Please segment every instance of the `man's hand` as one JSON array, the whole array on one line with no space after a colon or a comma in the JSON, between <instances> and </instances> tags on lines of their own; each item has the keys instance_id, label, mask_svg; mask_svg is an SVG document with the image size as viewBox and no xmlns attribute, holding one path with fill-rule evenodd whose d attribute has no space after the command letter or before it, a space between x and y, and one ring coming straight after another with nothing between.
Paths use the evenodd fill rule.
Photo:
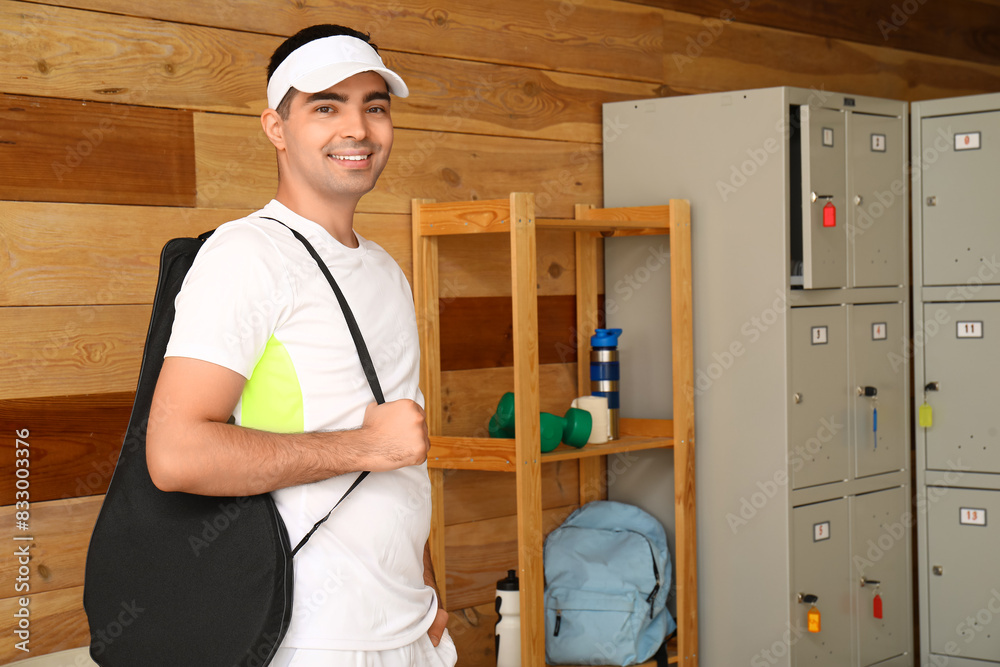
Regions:
<instances>
[{"instance_id":1,"label":"man's hand","mask_svg":"<svg viewBox=\"0 0 1000 667\"><path fill-rule=\"evenodd\" d=\"M421 464L425 461L430 447L424 411L417 403L408 398L380 404L372 403L367 406L363 420L362 429L371 448L368 453L372 458L370 470L374 472L394 470L402 467Z\"/></svg>"},{"instance_id":2,"label":"man's hand","mask_svg":"<svg viewBox=\"0 0 1000 667\"><path fill-rule=\"evenodd\" d=\"M437 611L437 615L434 621L428 630L428 634L432 642L432 645L436 647L440 642L447 625L448 619L449 617L448 612L440 608Z\"/></svg>"}]
</instances>

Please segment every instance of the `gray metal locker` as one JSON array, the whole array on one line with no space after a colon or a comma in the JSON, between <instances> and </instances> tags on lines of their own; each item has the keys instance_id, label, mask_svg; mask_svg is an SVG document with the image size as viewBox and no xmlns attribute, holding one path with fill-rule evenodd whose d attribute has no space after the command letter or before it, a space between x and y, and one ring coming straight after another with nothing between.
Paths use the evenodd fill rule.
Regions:
<instances>
[{"instance_id":1,"label":"gray metal locker","mask_svg":"<svg viewBox=\"0 0 1000 667\"><path fill-rule=\"evenodd\" d=\"M907 403L909 399L904 375L908 369L901 356L908 347L909 335L905 324L903 303L890 304L852 305L849 312L851 330L850 337L851 400L853 404L852 430L855 456L855 475L860 478L906 469L908 460L908 437ZM875 396L865 396L867 388L873 388L876 392Z\"/></svg>"},{"instance_id":2,"label":"gray metal locker","mask_svg":"<svg viewBox=\"0 0 1000 667\"><path fill-rule=\"evenodd\" d=\"M911 144L915 169L912 194L913 226L914 427L916 434L917 549L920 650L927 664L974 667L1000 664L1000 537L995 524L1000 512L1000 419L997 408L997 379L1000 375L1000 221L991 200L1000 171L1000 93L914 103L911 107Z\"/></svg>"},{"instance_id":3,"label":"gray metal locker","mask_svg":"<svg viewBox=\"0 0 1000 667\"><path fill-rule=\"evenodd\" d=\"M793 309L791 319L791 347L792 401L789 424L789 442L793 484L795 489L846 480L849 475L848 446L848 370L847 315L845 306L822 307Z\"/></svg>"},{"instance_id":4,"label":"gray metal locker","mask_svg":"<svg viewBox=\"0 0 1000 667\"><path fill-rule=\"evenodd\" d=\"M921 118L922 152L923 273L923 285L978 285L979 281L994 284L1000 283L1000 267L996 264L1000 258L1000 219L993 196L1000 169L1000 110L987 112L954 114Z\"/></svg>"},{"instance_id":5,"label":"gray metal locker","mask_svg":"<svg viewBox=\"0 0 1000 667\"><path fill-rule=\"evenodd\" d=\"M912 601L886 608L884 624L872 629L862 624L859 579L852 572L852 509L856 498L890 489L908 499L910 486L909 355L905 345L909 271L905 224L910 204L907 183L901 182L909 117L904 102L797 88L773 88L604 104L604 119L616 132L604 144L605 206L656 205L677 197L691 200L695 351L699 568L700 665L851 665L865 667L902 644L905 651L882 660L879 667L912 667L912 628L905 624L897 637L895 613L912 614ZM642 256L642 237L608 240L605 249L607 266L618 267L606 279L605 292L616 304L607 326L621 326L638 341L657 334L643 325L649 306L616 296L615 284L628 269L628 252ZM651 488L649 479L669 477L669 470L646 454L632 458L609 487L609 495L656 513L663 488ZM799 592L820 596L821 633L803 631L807 607L797 601ZM642 302L667 303L669 276L658 274L642 285ZM869 420L871 400L856 394L857 385L878 387L878 447ZM831 540L813 541L814 512L830 518ZM898 580L910 581L911 565L903 558ZM656 393L655 384L631 387L639 395ZM862 631L876 645L893 645L885 651L866 646ZM873 325L884 324L873 339Z\"/></svg>"},{"instance_id":6,"label":"gray metal locker","mask_svg":"<svg viewBox=\"0 0 1000 667\"><path fill-rule=\"evenodd\" d=\"M847 115L849 170L847 202L850 213L848 235L849 248L853 252L851 285L857 287L874 287L906 284L906 256L908 252L906 225L908 171L906 162L907 148L903 121L900 117L855 113Z\"/></svg>"},{"instance_id":7,"label":"gray metal locker","mask_svg":"<svg viewBox=\"0 0 1000 667\"><path fill-rule=\"evenodd\" d=\"M850 536L847 498L798 507L793 510L792 580L793 584L792 616L791 620L793 635L799 639L792 646L792 664L820 667L841 667L851 663L851 619ZM810 595L816 596L815 608L820 612L820 632L809 632L808 614L813 604L806 599Z\"/></svg>"},{"instance_id":8,"label":"gray metal locker","mask_svg":"<svg viewBox=\"0 0 1000 667\"><path fill-rule=\"evenodd\" d=\"M899 487L860 495L852 499L851 525L852 529L851 550L852 573L856 596L854 617L856 621L860 664L866 667L906 653L909 649L910 628L912 624L912 612L911 581L909 577L911 515L909 498L906 489ZM879 596L878 611L882 618L876 618L875 595Z\"/></svg>"},{"instance_id":9,"label":"gray metal locker","mask_svg":"<svg viewBox=\"0 0 1000 667\"><path fill-rule=\"evenodd\" d=\"M928 487L928 527L930 571L928 575L929 605L932 620L930 636L930 649L936 653L974 659L995 661L1000 659L1000 580L997 576L1000 556L1000 491Z\"/></svg>"},{"instance_id":10,"label":"gray metal locker","mask_svg":"<svg viewBox=\"0 0 1000 667\"><path fill-rule=\"evenodd\" d=\"M924 324L925 386L933 383L938 389L925 392L926 400L932 411L932 427L918 429L924 434L927 468L952 471L961 464L961 469L989 473L1000 473L1000 411L998 407L998 388L1000 381L1000 302L924 303Z\"/></svg>"},{"instance_id":11,"label":"gray metal locker","mask_svg":"<svg viewBox=\"0 0 1000 667\"><path fill-rule=\"evenodd\" d=\"M804 254L803 263L804 285L806 289L843 287L847 285L846 148L845 112L826 108L813 108L807 105L797 107L801 118L802 224Z\"/></svg>"}]
</instances>

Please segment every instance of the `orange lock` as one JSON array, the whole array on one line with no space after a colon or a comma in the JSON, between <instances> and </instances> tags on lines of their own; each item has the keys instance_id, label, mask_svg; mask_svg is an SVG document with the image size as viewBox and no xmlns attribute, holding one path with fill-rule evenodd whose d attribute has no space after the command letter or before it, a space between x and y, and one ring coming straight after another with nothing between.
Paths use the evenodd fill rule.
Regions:
<instances>
[{"instance_id":1,"label":"orange lock","mask_svg":"<svg viewBox=\"0 0 1000 667\"><path fill-rule=\"evenodd\" d=\"M821 616L819 611L814 604L810 609L807 616L808 626L808 632L813 633L819 633L821 630Z\"/></svg>"}]
</instances>

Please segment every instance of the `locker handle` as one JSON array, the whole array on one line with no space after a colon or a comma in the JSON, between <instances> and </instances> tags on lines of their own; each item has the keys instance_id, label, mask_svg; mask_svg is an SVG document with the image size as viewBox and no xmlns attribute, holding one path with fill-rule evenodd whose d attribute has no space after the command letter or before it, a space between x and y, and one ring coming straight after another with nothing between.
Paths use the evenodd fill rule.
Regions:
<instances>
[{"instance_id":1,"label":"locker handle","mask_svg":"<svg viewBox=\"0 0 1000 667\"><path fill-rule=\"evenodd\" d=\"M925 391L938 391L939 389L939 383L936 381L928 383L925 387Z\"/></svg>"},{"instance_id":2,"label":"locker handle","mask_svg":"<svg viewBox=\"0 0 1000 667\"><path fill-rule=\"evenodd\" d=\"M877 396L877 388L870 386L857 386L857 392L858 396L871 397Z\"/></svg>"},{"instance_id":3,"label":"locker handle","mask_svg":"<svg viewBox=\"0 0 1000 667\"><path fill-rule=\"evenodd\" d=\"M811 192L811 201L814 202L821 199L830 201L834 199L834 195L819 195L815 192Z\"/></svg>"},{"instance_id":4,"label":"locker handle","mask_svg":"<svg viewBox=\"0 0 1000 667\"><path fill-rule=\"evenodd\" d=\"M865 587L867 585L876 585L876 586L880 585L880 581L876 580L866 579L865 577L861 577L860 581L861 583L861 587Z\"/></svg>"},{"instance_id":5,"label":"locker handle","mask_svg":"<svg viewBox=\"0 0 1000 667\"><path fill-rule=\"evenodd\" d=\"M815 604L818 600L818 596L811 594L806 594L800 593L798 596L798 602L801 604Z\"/></svg>"}]
</instances>

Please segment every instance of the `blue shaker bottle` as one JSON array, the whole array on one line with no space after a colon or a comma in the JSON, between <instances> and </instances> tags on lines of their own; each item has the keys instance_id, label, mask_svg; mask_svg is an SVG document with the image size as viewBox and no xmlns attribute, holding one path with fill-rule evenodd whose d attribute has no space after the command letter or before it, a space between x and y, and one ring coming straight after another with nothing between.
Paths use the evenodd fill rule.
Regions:
<instances>
[{"instance_id":1,"label":"blue shaker bottle","mask_svg":"<svg viewBox=\"0 0 1000 667\"><path fill-rule=\"evenodd\" d=\"M607 397L609 413L609 439L614 440L619 438L619 388L620 372L618 352L618 338L622 333L622 329L597 329L591 339L590 367L591 389L592 395Z\"/></svg>"}]
</instances>

